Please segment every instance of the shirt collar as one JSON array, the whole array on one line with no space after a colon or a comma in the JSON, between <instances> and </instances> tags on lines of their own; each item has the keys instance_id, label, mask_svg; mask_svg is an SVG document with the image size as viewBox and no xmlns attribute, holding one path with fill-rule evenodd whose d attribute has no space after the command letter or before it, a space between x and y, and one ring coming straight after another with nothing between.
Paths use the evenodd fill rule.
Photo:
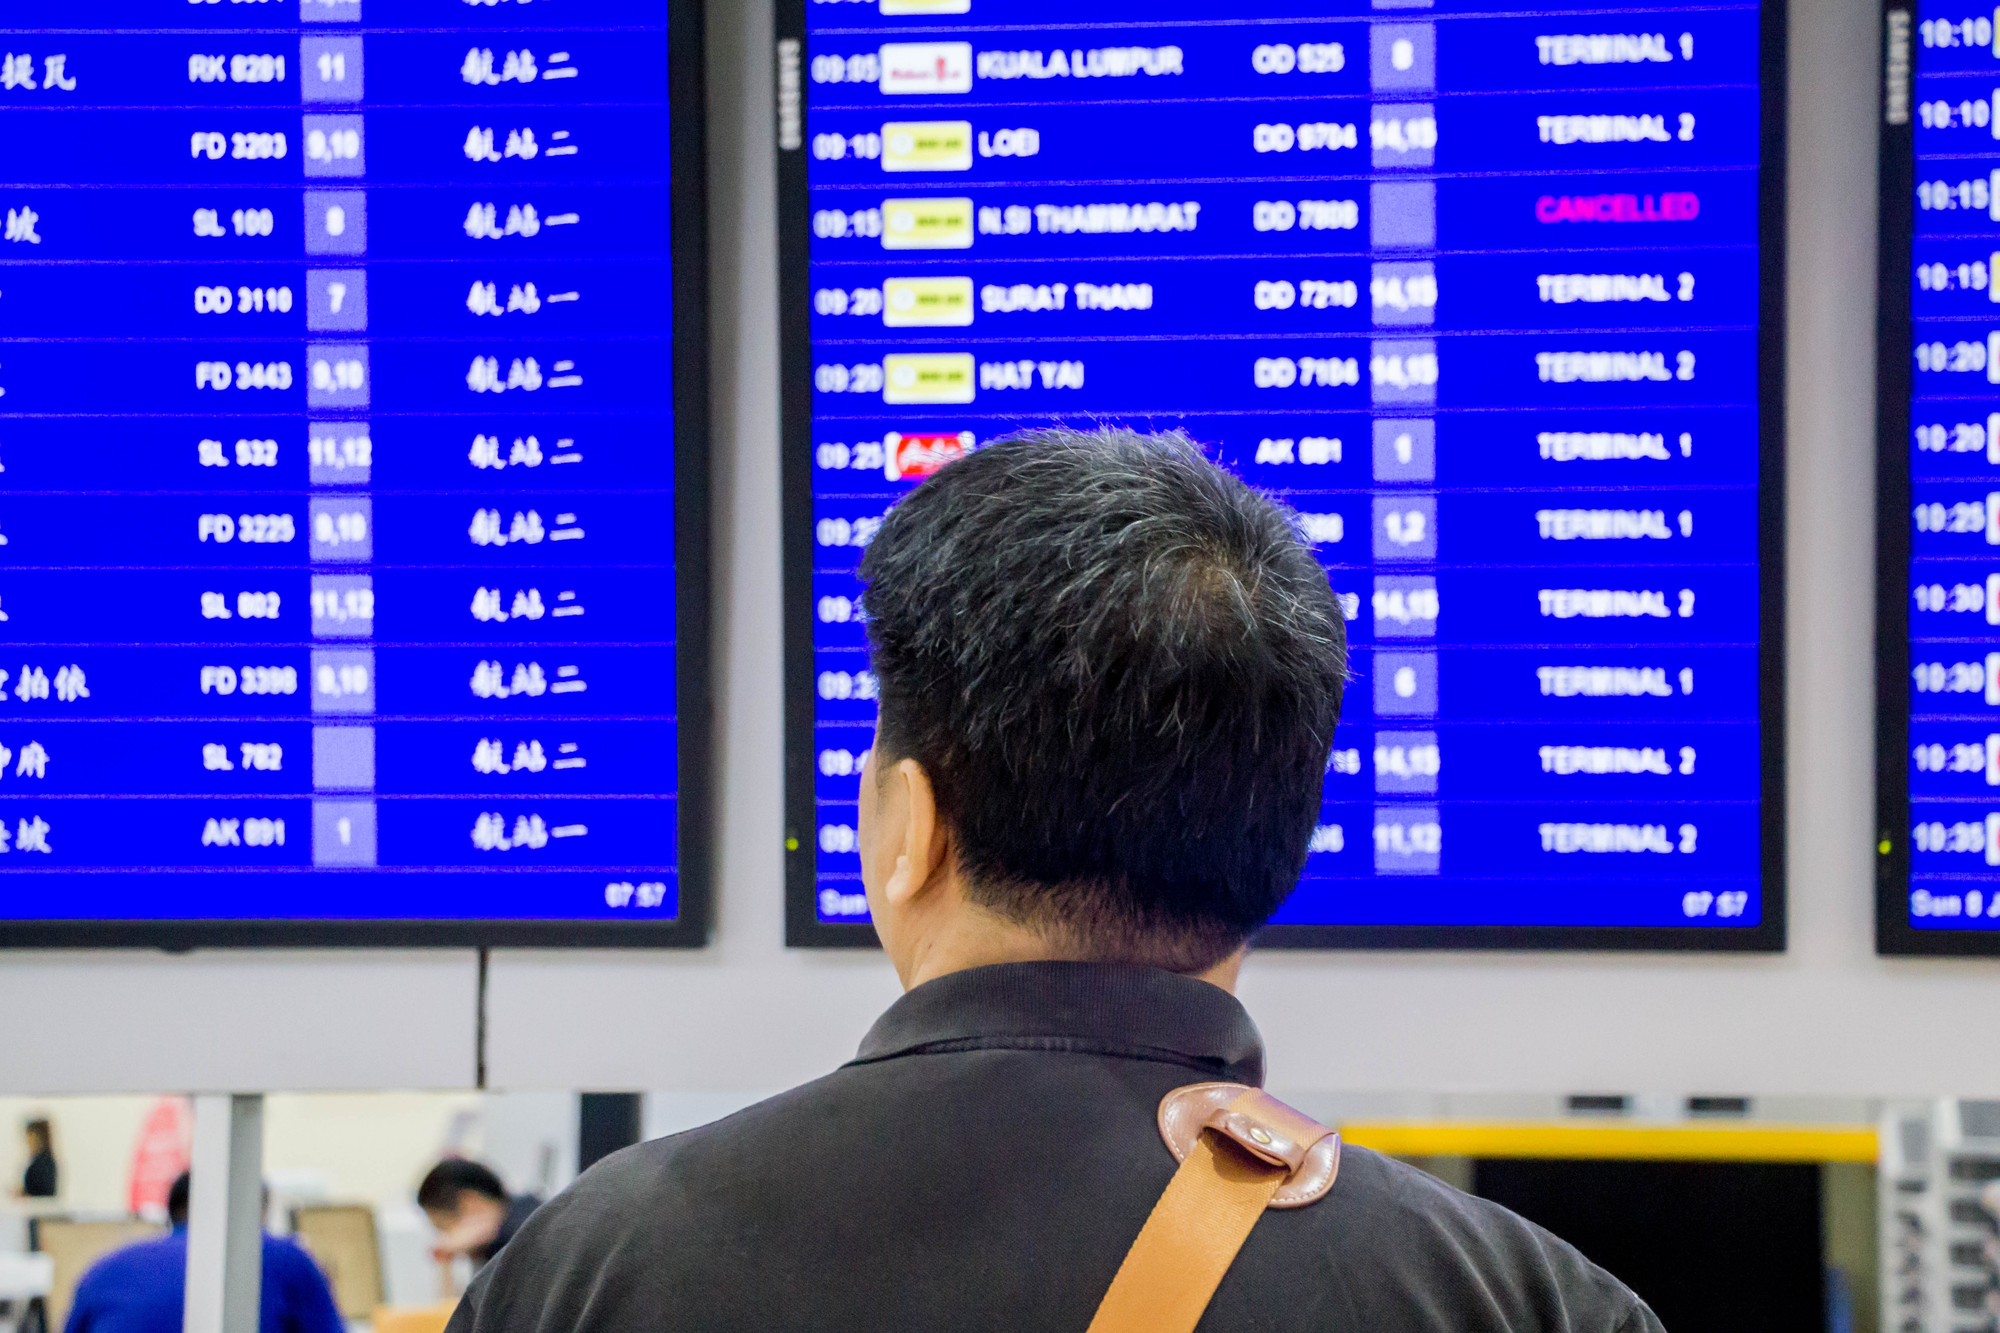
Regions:
<instances>
[{"instance_id":1,"label":"shirt collar","mask_svg":"<svg viewBox=\"0 0 2000 1333\"><path fill-rule=\"evenodd\" d=\"M1069 1049L1169 1061L1208 1071L1210 1078L1261 1086L1264 1072L1263 1049L1258 1031L1243 1007L1231 994L1205 981L1140 965L1050 961L990 965L947 974L910 990L883 1014L862 1041L855 1064L865 1064L904 1055L985 1048Z\"/></svg>"}]
</instances>

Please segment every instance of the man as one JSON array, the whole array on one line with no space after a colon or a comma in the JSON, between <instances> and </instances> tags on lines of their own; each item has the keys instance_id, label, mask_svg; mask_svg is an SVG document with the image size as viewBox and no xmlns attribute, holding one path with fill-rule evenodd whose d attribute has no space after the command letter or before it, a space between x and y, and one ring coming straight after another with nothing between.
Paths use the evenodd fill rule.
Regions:
<instances>
[{"instance_id":1,"label":"man","mask_svg":"<svg viewBox=\"0 0 2000 1333\"><path fill-rule=\"evenodd\" d=\"M999 442L944 467L889 514L860 567L880 701L877 734L859 785L860 867L875 925L907 992L876 1024L849 1066L721 1122L612 1155L541 1212L469 1291L452 1333L510 1330L897 1331L1084 1330L1176 1166L1154 1125L1163 1095L1197 1081L1263 1082L1258 1032L1231 993L1251 935L1296 885L1314 824L1346 670L1344 626L1327 580L1280 510L1207 461L1185 437L1047 430ZM1309 1207L1264 1213L1215 1292L1201 1327L1375 1333L1555 1330L1656 1333L1644 1303L1565 1244L1505 1211L1374 1153L1350 1147L1330 1193Z\"/></svg>"},{"instance_id":2,"label":"man","mask_svg":"<svg viewBox=\"0 0 2000 1333\"><path fill-rule=\"evenodd\" d=\"M58 1165L52 1149L52 1129L49 1119L39 1118L27 1122L23 1127L30 1155L19 1191L20 1197L38 1199L54 1198L58 1193Z\"/></svg>"},{"instance_id":3,"label":"man","mask_svg":"<svg viewBox=\"0 0 2000 1333\"><path fill-rule=\"evenodd\" d=\"M171 1185L167 1205L172 1234L124 1247L95 1262L79 1282L66 1324L66 1333L181 1333L184 1313L190 1176L185 1172ZM263 1239L259 1333L346 1333L325 1278L310 1256L291 1240L266 1235Z\"/></svg>"},{"instance_id":4,"label":"man","mask_svg":"<svg viewBox=\"0 0 2000 1333\"><path fill-rule=\"evenodd\" d=\"M437 1163L420 1184L416 1201L439 1234L432 1257L445 1264L462 1255L470 1258L475 1265L484 1265L508 1243L541 1202L532 1195L510 1196L499 1177L483 1164L451 1156Z\"/></svg>"}]
</instances>

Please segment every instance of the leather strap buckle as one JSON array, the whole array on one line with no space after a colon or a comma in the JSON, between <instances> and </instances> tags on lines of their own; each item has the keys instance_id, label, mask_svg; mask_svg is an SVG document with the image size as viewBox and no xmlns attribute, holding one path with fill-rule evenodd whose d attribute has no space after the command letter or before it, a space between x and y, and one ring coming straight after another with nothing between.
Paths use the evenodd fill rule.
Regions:
<instances>
[{"instance_id":1,"label":"leather strap buckle","mask_svg":"<svg viewBox=\"0 0 2000 1333\"><path fill-rule=\"evenodd\" d=\"M1308 1205L1328 1193L1337 1175L1341 1145L1338 1134L1258 1089L1241 1084L1216 1082L1191 1085L1171 1091L1160 1103L1158 1122L1161 1136L1178 1161L1185 1161L1203 1132L1212 1132L1257 1160L1287 1169L1288 1174L1270 1201L1270 1207L1287 1208Z\"/></svg>"}]
</instances>

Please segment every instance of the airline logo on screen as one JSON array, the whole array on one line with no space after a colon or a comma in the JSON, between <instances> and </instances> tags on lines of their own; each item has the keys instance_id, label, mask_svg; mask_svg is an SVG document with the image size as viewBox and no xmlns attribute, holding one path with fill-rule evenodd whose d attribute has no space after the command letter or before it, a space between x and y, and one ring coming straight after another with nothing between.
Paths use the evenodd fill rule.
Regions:
<instances>
[{"instance_id":1,"label":"airline logo on screen","mask_svg":"<svg viewBox=\"0 0 2000 1333\"><path fill-rule=\"evenodd\" d=\"M917 481L932 475L946 464L972 451L977 445L972 431L955 432L909 433L888 432L884 438L884 472L887 479Z\"/></svg>"},{"instance_id":2,"label":"airline logo on screen","mask_svg":"<svg viewBox=\"0 0 2000 1333\"><path fill-rule=\"evenodd\" d=\"M973 243L973 201L966 197L955 198L884 199L880 216L882 245L884 249L968 249Z\"/></svg>"},{"instance_id":3,"label":"airline logo on screen","mask_svg":"<svg viewBox=\"0 0 2000 1333\"><path fill-rule=\"evenodd\" d=\"M971 44L963 42L937 43L890 43L880 47L881 70L880 89L883 94L932 95L969 93L973 83L973 54Z\"/></svg>"},{"instance_id":4,"label":"airline logo on screen","mask_svg":"<svg viewBox=\"0 0 2000 1333\"><path fill-rule=\"evenodd\" d=\"M969 326L974 319L974 284L970 277L913 278L886 278L883 283L883 323L886 327Z\"/></svg>"},{"instance_id":5,"label":"airline logo on screen","mask_svg":"<svg viewBox=\"0 0 2000 1333\"><path fill-rule=\"evenodd\" d=\"M885 122L882 128L882 166L885 171L967 171L973 166L973 127L969 121L940 121L936 122Z\"/></svg>"}]
</instances>

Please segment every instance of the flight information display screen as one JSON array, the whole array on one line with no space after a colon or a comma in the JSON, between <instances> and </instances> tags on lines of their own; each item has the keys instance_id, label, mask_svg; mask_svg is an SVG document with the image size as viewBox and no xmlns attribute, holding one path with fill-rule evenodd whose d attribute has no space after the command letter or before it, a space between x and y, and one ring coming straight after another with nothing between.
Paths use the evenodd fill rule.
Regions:
<instances>
[{"instance_id":1,"label":"flight information display screen","mask_svg":"<svg viewBox=\"0 0 2000 1333\"><path fill-rule=\"evenodd\" d=\"M790 937L796 944L870 941L855 848L856 783L875 712L854 569L888 506L948 460L1010 431L1051 422L1185 429L1246 480L1293 507L1347 614L1354 671L1302 882L1264 942L1303 945L1769 948L1781 947L1779 324L1782 133L1782 8L1755 4L1567 6L1534 14L1472 0L1252 0L792 0L778 49L786 410Z\"/></svg>"},{"instance_id":2,"label":"flight information display screen","mask_svg":"<svg viewBox=\"0 0 2000 1333\"><path fill-rule=\"evenodd\" d=\"M11 0L0 24L0 454L0 943L699 943L703 932L706 547L699 8L651 0L99 0Z\"/></svg>"},{"instance_id":3,"label":"flight information display screen","mask_svg":"<svg viewBox=\"0 0 2000 1333\"><path fill-rule=\"evenodd\" d=\"M1993 8L1944 4L1885 7L1879 350L1878 683L1878 948L1887 953L2000 953L2000 711L2000 431L2000 122L1994 115L2000 59Z\"/></svg>"}]
</instances>

